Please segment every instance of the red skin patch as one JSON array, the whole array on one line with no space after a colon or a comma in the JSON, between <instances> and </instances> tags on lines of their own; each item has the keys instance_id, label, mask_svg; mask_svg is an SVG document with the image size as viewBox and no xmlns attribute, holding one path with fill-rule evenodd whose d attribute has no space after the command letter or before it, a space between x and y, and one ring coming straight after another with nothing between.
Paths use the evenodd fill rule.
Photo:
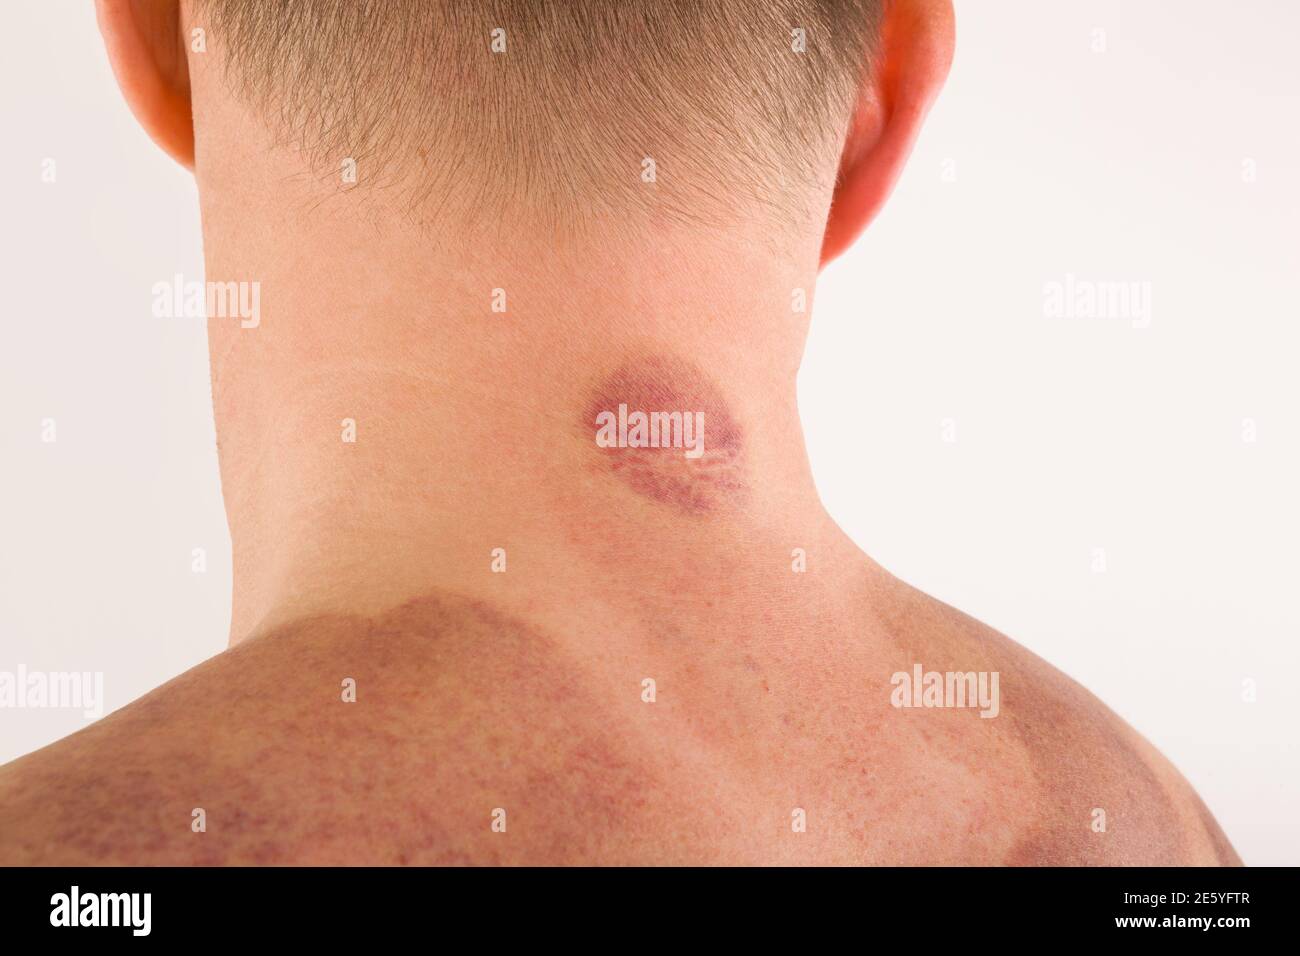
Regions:
<instances>
[{"instance_id":1,"label":"red skin patch","mask_svg":"<svg viewBox=\"0 0 1300 956\"><path fill-rule=\"evenodd\" d=\"M687 514L700 515L715 512L745 493L742 465L743 434L715 385L695 365L674 357L651 356L629 359L595 387L584 407L582 431L608 472L638 494ZM703 413L703 454L697 458L687 458L682 447L637 448L597 446L597 416L603 412L617 413L621 403L630 411Z\"/></svg>"}]
</instances>

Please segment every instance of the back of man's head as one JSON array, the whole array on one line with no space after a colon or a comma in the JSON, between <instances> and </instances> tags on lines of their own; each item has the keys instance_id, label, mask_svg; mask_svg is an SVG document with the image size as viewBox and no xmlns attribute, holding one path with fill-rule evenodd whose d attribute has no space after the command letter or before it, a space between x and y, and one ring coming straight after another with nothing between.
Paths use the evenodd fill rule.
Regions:
<instances>
[{"instance_id":1,"label":"back of man's head","mask_svg":"<svg viewBox=\"0 0 1300 956\"><path fill-rule=\"evenodd\" d=\"M358 186L390 188L425 220L458 213L468 217L512 215L559 224L615 219L641 211L670 221L713 222L737 218L800 226L822 215L878 30L879 0L281 0L196 0L220 54L231 94L263 116L280 144L299 150L318 172L337 177L341 162L355 161Z\"/></svg>"}]
</instances>

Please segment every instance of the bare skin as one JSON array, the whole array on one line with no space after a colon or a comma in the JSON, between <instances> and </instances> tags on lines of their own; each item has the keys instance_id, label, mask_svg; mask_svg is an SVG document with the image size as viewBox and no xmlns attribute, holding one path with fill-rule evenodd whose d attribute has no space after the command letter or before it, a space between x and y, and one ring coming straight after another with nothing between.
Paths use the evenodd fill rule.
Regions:
<instances>
[{"instance_id":1,"label":"bare skin","mask_svg":"<svg viewBox=\"0 0 1300 956\"><path fill-rule=\"evenodd\" d=\"M220 37L184 67L184 97L140 96L160 80L134 59L132 43L109 43L115 69L146 130L197 173L209 279L261 281L264 313L257 328L209 320L214 409L235 569L230 649L75 735L0 768L0 864L702 863L707 864L1238 864L1215 820L1174 768L1086 691L1007 638L891 577L848 540L822 508L809 472L794 393L809 313L791 310L792 290L813 290L818 268L866 224L886 195L951 55L951 12L932 0L892 6L879 80L847 135L836 192L812 198L825 215L815 227L776 236L744 219L709 230L648 220L611 235L554 236L416 221L382 191L341 191L318 178L220 85ZM999 672L1000 710L989 720L972 708L897 709L890 677L919 663L930 671ZM618 406L704 414L704 453L598 445L595 416Z\"/></svg>"},{"instance_id":2,"label":"bare skin","mask_svg":"<svg viewBox=\"0 0 1300 956\"><path fill-rule=\"evenodd\" d=\"M608 632L559 634L461 597L428 595L371 620L319 616L250 640L70 738L0 770L0 860L6 863L249 864L1223 864L1239 862L1220 830L1176 771L1085 691L1000 635L879 573L860 570L833 614L775 622L781 607L802 604L801 580L774 575L761 612L750 594L729 594L716 608L717 631L630 630L616 653L592 653ZM887 673L916 659L1001 671L1003 696L1000 716L986 721L969 710L902 711L890 707ZM342 703L340 685L346 675L357 681L357 702ZM640 680L654 675L656 702L642 702ZM206 812L207 832L190 832L195 807ZM1090 827L1097 806L1108 814L1104 834ZM794 809L806 811L807 831L792 832ZM497 808L506 811L506 832L490 829Z\"/></svg>"},{"instance_id":3,"label":"bare skin","mask_svg":"<svg viewBox=\"0 0 1300 956\"><path fill-rule=\"evenodd\" d=\"M478 515L449 517L441 507L359 519L349 502L309 500L314 527L344 527L347 540L322 549L364 561L316 560L271 606L288 608L222 654L80 734L0 769L0 861L25 863L990 864L1223 864L1239 862L1213 819L1175 769L1086 691L998 633L897 581L856 550L823 515L791 507L774 514L754 510L770 488L752 465L761 418L716 405L720 393L682 362L631 353L660 380L657 390L622 371L558 389L584 421L601 404L709 408L709 418L727 418L720 447L692 462L678 449L603 449L564 416L540 436L554 447L543 472L511 482L522 462L472 474L502 525L486 532ZM993 720L970 710L905 710L892 707L890 676L921 662L930 670L998 671L1002 701ZM402 466L378 435L345 450L369 486L387 483ZM424 589L375 610L344 612L408 584L419 566L458 590ZM443 495L459 455L407 464ZM420 449L429 437L402 422L390 426ZM308 443L337 456L333 429ZM792 570L792 546L806 550L807 571ZM609 467L622 453L641 457L629 471ZM493 546L506 549L505 571L492 571ZM277 457L295 463L308 449L285 447ZM205 813L206 833L189 829L195 808ZM496 811L505 810L506 832L491 829ZM642 694L647 677L656 683L653 703ZM791 828L798 810L807 818L804 833ZM1106 813L1105 831L1093 829L1097 809Z\"/></svg>"}]
</instances>

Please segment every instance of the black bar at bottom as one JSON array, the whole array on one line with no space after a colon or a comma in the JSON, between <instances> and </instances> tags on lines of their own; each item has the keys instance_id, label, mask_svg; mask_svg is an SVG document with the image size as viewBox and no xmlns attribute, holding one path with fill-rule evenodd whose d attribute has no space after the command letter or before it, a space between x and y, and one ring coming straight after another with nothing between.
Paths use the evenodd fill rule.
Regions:
<instances>
[{"instance_id":1,"label":"black bar at bottom","mask_svg":"<svg viewBox=\"0 0 1300 956\"><path fill-rule=\"evenodd\" d=\"M943 939L983 947L993 942L1111 938L1178 945L1201 940L1221 945L1295 933L1297 871L1286 869L572 869L34 868L0 870L0 939L48 942L74 935L82 946L102 943L287 941L328 945L414 938L432 943L558 940L634 948L758 939L766 944L879 943L896 932L924 947Z\"/></svg>"}]
</instances>

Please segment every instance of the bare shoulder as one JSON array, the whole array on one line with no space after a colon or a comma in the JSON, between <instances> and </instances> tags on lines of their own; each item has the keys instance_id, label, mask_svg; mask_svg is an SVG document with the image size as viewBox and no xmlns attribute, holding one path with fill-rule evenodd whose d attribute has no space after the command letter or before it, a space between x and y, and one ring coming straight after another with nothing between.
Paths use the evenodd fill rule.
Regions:
<instances>
[{"instance_id":1,"label":"bare shoulder","mask_svg":"<svg viewBox=\"0 0 1300 956\"><path fill-rule=\"evenodd\" d=\"M900 586L890 627L921 659L935 660L938 670L996 673L999 701L996 719L964 721L963 745L981 754L987 763L978 771L992 779L995 792L1003 794L1009 834L998 858L987 862L1015 865L1242 865L1239 858L1208 809L1174 765L1088 690L1025 648L978 621L907 586Z\"/></svg>"},{"instance_id":2,"label":"bare shoulder","mask_svg":"<svg viewBox=\"0 0 1300 956\"><path fill-rule=\"evenodd\" d=\"M0 865L160 865L219 863L229 859L229 842L202 840L210 815L219 820L237 800L241 822L278 823L249 808L250 799L273 784L274 770L256 755L264 745L292 752L299 745L288 737L298 723L284 706L287 700L301 707L305 682L292 674L277 687L270 686L260 646L217 655L79 732L0 767Z\"/></svg>"},{"instance_id":3,"label":"bare shoulder","mask_svg":"<svg viewBox=\"0 0 1300 956\"><path fill-rule=\"evenodd\" d=\"M622 748L636 737L637 698L612 713L604 694L584 682L553 636L483 603L434 594L375 617L342 616L302 621L224 652L76 734L0 768L0 865L345 865L654 862L666 859L650 825L662 803L662 818L675 820L691 810L668 757L639 759ZM510 840L493 830L498 809L510 808ZM600 826L577 816L577 806L599 814Z\"/></svg>"},{"instance_id":4,"label":"bare shoulder","mask_svg":"<svg viewBox=\"0 0 1300 956\"><path fill-rule=\"evenodd\" d=\"M485 828L468 824L447 793L452 784L475 806L493 799L478 792L473 776L447 773L461 751L476 747L474 709L481 686L459 684L444 675L466 669L446 664L448 654L466 658L469 646L527 646L526 636L468 604L429 599L381 620L342 616L302 621L219 654L84 730L0 768L0 865L159 865L453 862L479 855L461 849L465 834ZM486 655L472 681L504 680L494 664L509 655ZM399 663L419 656L430 665L418 674ZM429 699L439 702L438 720L430 721Z\"/></svg>"}]
</instances>

